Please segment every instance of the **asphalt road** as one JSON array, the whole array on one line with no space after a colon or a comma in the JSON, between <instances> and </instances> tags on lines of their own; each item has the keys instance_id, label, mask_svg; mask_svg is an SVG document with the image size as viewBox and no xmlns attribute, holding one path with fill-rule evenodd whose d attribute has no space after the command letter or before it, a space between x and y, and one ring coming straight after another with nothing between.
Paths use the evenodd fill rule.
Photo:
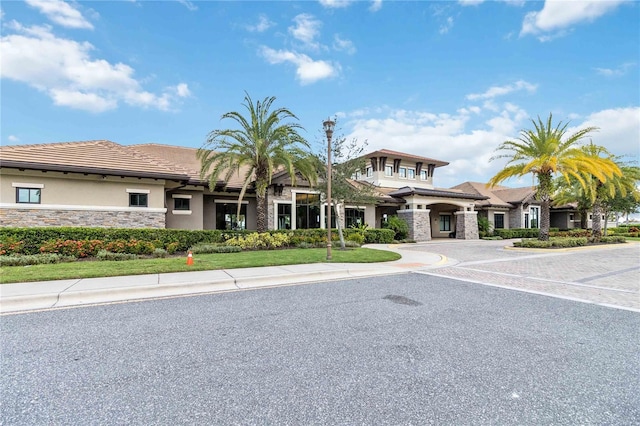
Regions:
<instances>
[{"instance_id":1,"label":"asphalt road","mask_svg":"<svg viewBox=\"0 0 640 426\"><path fill-rule=\"evenodd\" d=\"M640 314L633 312L419 274L408 274L370 279L323 283L201 296L1 316L1 425L223 424L372 424L521 425L640 424Z\"/></svg>"}]
</instances>

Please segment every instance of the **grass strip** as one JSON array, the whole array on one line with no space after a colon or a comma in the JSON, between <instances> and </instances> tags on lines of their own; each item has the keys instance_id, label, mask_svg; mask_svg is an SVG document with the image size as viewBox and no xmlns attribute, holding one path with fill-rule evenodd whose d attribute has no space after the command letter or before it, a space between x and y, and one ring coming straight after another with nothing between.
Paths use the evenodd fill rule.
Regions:
<instances>
[{"instance_id":1,"label":"grass strip","mask_svg":"<svg viewBox=\"0 0 640 426\"><path fill-rule=\"evenodd\" d=\"M11 283L119 276L226 269L246 268L297 264L326 263L326 249L296 249L261 251L248 251L236 253L194 254L194 264L190 266L186 265L186 258L181 257L131 260L125 261L80 261L76 262L44 265L20 266L3 267L0 271L0 283ZM370 263L398 260L401 256L394 252L364 248L333 250L331 263Z\"/></svg>"}]
</instances>

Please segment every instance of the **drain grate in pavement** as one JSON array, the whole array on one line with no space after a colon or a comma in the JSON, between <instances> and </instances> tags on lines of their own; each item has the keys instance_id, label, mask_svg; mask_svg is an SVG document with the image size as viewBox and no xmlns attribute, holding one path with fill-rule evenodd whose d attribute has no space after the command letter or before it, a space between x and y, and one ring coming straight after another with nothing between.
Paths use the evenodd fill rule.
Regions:
<instances>
[{"instance_id":1,"label":"drain grate in pavement","mask_svg":"<svg viewBox=\"0 0 640 426\"><path fill-rule=\"evenodd\" d=\"M404 296L396 295L387 295L383 297L383 299L388 300L389 300L394 303L403 305L412 306L418 306L422 305L422 303Z\"/></svg>"}]
</instances>

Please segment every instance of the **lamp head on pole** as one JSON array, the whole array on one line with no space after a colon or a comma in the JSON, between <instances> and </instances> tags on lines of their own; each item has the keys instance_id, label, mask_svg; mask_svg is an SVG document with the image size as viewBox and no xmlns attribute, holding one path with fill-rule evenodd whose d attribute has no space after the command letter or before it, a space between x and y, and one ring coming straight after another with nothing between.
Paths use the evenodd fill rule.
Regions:
<instances>
[{"instance_id":1,"label":"lamp head on pole","mask_svg":"<svg viewBox=\"0 0 640 426\"><path fill-rule=\"evenodd\" d=\"M327 138L331 139L334 130L335 124L335 122L328 118L328 119L323 122L323 127L325 132L327 136Z\"/></svg>"}]
</instances>

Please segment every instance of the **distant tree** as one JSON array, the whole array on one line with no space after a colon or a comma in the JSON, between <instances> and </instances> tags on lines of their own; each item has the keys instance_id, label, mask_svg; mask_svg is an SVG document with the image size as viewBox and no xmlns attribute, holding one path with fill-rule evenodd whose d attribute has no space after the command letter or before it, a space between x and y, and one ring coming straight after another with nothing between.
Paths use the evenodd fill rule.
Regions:
<instances>
[{"instance_id":1,"label":"distant tree","mask_svg":"<svg viewBox=\"0 0 640 426\"><path fill-rule=\"evenodd\" d=\"M373 188L369 183L355 181L353 178L356 173L364 170L366 166L366 160L363 155L368 145L367 141L360 142L355 138L348 141L344 136L339 136L332 139L332 198L333 210L342 250L346 247L342 227L342 220L340 206L347 201L351 204L358 205L375 203ZM327 194L327 165L326 138L317 156L317 166L318 182L316 187L321 193Z\"/></svg>"},{"instance_id":2,"label":"distant tree","mask_svg":"<svg viewBox=\"0 0 640 426\"><path fill-rule=\"evenodd\" d=\"M530 173L536 176L538 182L536 196L541 203L540 227L539 240L549 240L550 216L550 202L554 187L554 176L562 176L568 183L573 176L580 185L586 186L585 175L591 175L595 176L603 181L614 174L617 168L614 163L606 159L597 159L586 155L584 151L579 148L578 143L596 128L590 127L579 130L566 138L567 125L560 122L554 126L551 113L546 122L539 119L531 120L534 130L521 130L520 137L515 140L508 140L499 145L496 151L504 151L508 153L495 156L491 159L508 158L506 166L490 179L489 185L494 186L512 177L520 177Z\"/></svg>"},{"instance_id":3,"label":"distant tree","mask_svg":"<svg viewBox=\"0 0 640 426\"><path fill-rule=\"evenodd\" d=\"M223 114L221 120L230 119L236 123L236 128L215 130L210 132L204 145L198 151L197 155L201 162L201 176L206 177L212 192L221 180L225 187L234 174L242 174L243 184L238 200L238 216L244 195L251 185L255 186L257 206L257 232L267 231L267 219L266 191L276 170L285 170L295 185L296 171L313 184L316 179L315 163L308 143L298 132L302 127L286 120L297 120L296 115L286 108L271 109L276 97L266 97L262 102L258 101L254 104L250 96L245 92L244 104L247 116L234 111Z\"/></svg>"}]
</instances>

